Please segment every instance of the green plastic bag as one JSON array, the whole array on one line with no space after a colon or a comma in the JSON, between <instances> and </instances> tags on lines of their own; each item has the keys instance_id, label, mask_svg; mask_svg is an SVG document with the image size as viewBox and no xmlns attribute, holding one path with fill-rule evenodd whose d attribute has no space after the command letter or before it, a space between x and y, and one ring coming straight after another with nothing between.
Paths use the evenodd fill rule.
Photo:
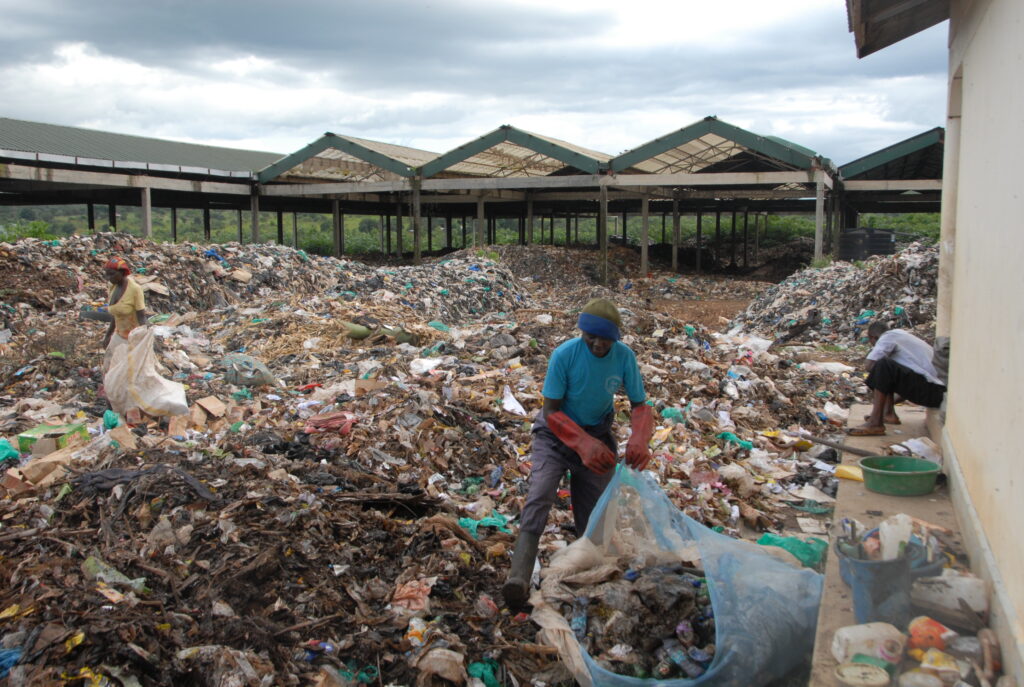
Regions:
<instances>
[{"instance_id":1,"label":"green plastic bag","mask_svg":"<svg viewBox=\"0 0 1024 687\"><path fill-rule=\"evenodd\" d=\"M501 687L501 683L496 677L495 672L500 666L492 659L484 659L483 661L471 663L468 667L468 673L469 677L477 678L483 682L486 687Z\"/></svg>"},{"instance_id":2,"label":"green plastic bag","mask_svg":"<svg viewBox=\"0 0 1024 687\"><path fill-rule=\"evenodd\" d=\"M18 462L20 459L20 454L5 438L0 441L0 463L8 461Z\"/></svg>"},{"instance_id":3,"label":"green plastic bag","mask_svg":"<svg viewBox=\"0 0 1024 687\"><path fill-rule=\"evenodd\" d=\"M468 517L459 518L458 524L462 527L470 532L474 539L479 539L480 537L478 530L479 527L495 527L498 531L509 534L511 533L507 526L507 518L499 513L495 512L490 516L478 520Z\"/></svg>"},{"instance_id":4,"label":"green plastic bag","mask_svg":"<svg viewBox=\"0 0 1024 687\"><path fill-rule=\"evenodd\" d=\"M119 415L111 410L109 410L104 411L103 418L103 424L105 429L110 430L116 428L122 423Z\"/></svg>"},{"instance_id":5,"label":"green plastic bag","mask_svg":"<svg viewBox=\"0 0 1024 687\"><path fill-rule=\"evenodd\" d=\"M819 565L828 546L827 542L816 538L811 538L804 540L794 537L785 537L771 533L766 533L756 542L760 545L776 546L785 550L792 554L806 567L815 567Z\"/></svg>"},{"instance_id":6,"label":"green plastic bag","mask_svg":"<svg viewBox=\"0 0 1024 687\"><path fill-rule=\"evenodd\" d=\"M742 440L737 435L732 432L723 432L715 436L719 438L731 443L737 444L741 448L749 451L753 449L753 442Z\"/></svg>"},{"instance_id":7,"label":"green plastic bag","mask_svg":"<svg viewBox=\"0 0 1024 687\"><path fill-rule=\"evenodd\" d=\"M661 416L665 419L677 424L685 422L685 417L683 413L680 409L673 407L667 407L661 411Z\"/></svg>"}]
</instances>

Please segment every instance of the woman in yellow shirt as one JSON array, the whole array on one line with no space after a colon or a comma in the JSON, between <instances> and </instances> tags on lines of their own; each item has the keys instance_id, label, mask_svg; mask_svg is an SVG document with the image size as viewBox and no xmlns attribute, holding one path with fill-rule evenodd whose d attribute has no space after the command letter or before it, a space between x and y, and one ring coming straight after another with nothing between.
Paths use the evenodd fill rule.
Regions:
<instances>
[{"instance_id":1,"label":"woman in yellow shirt","mask_svg":"<svg viewBox=\"0 0 1024 687\"><path fill-rule=\"evenodd\" d=\"M108 296L108 311L113 318L103 341L106 350L103 367L105 373L109 367L115 350L121 346L127 345L130 332L146 320L144 294L141 288L130 276L131 268L125 260L114 256L104 266L105 277L111 284Z\"/></svg>"}]
</instances>

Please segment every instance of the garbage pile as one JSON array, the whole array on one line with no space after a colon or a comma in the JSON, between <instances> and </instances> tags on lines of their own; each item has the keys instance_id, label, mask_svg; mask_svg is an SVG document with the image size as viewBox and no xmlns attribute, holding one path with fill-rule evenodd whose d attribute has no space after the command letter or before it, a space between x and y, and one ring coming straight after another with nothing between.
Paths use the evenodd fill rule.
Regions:
<instances>
[{"instance_id":1,"label":"garbage pile","mask_svg":"<svg viewBox=\"0 0 1024 687\"><path fill-rule=\"evenodd\" d=\"M419 267L383 267L310 256L283 246L161 246L120 233L0 245L0 256L24 293L6 300L0 340L0 431L11 443L0 451L6 500L1 504L0 633L4 649L18 652L7 684L54 684L101 675L128 684L300 684L313 679L409 684L438 676L458 682L473 674L557 683L560 669L525 616L511 617L496 606L527 485L531 416L539 409L548 354L574 332L576 308L596 294L622 303L627 343L636 351L650 398L660 416L651 468L677 507L697 520L738 537L778 528L797 505L809 516L825 514L834 483L827 452L781 431L794 424L828 430L841 423L840 411L864 391L851 367L778 354L758 337L719 335L647 308L634 287L555 288L517 278L503 263L473 254ZM102 301L107 291L99 268L114 251L128 259L144 287L161 375L186 386L188 414L163 418L109 413L101 389L102 327L79 319L79 308ZM544 540L549 548L567 541L572 519L563 493ZM624 447L629 408L623 401L616 424ZM18 437L43 426L36 443L19 445Z\"/></svg>"},{"instance_id":2,"label":"garbage pile","mask_svg":"<svg viewBox=\"0 0 1024 687\"><path fill-rule=\"evenodd\" d=\"M401 266L375 268L356 261L320 257L281 245L228 243L208 247L192 243L172 244L155 243L124 233L102 233L45 241L26 239L0 247L0 271L9 301L49 310L92 301L102 306L108 285L102 280L102 266L109 255L130 256L134 279L141 285L153 311L179 313L232 306L259 298L331 295L346 299L365 298L401 304L435 319L456 323L483 313L513 310L522 302L522 292L512 275L490 260L487 267L471 257L446 259L431 267ZM34 293L24 286L40 280L35 270L45 271L44 293Z\"/></svg>"},{"instance_id":3,"label":"garbage pile","mask_svg":"<svg viewBox=\"0 0 1024 687\"><path fill-rule=\"evenodd\" d=\"M836 262L822 268L808 268L793 275L760 295L733 323L739 328L774 338L810 321L812 325L799 332L799 341L812 341L849 345L866 341L866 328L871 321L880 320L912 332L930 342L934 334L938 270L938 246L913 243L895 255L871 257L863 263Z\"/></svg>"},{"instance_id":4,"label":"garbage pile","mask_svg":"<svg viewBox=\"0 0 1024 687\"><path fill-rule=\"evenodd\" d=\"M576 598L567 619L581 645L605 670L632 677L664 679L681 678L694 679L703 674L715 656L715 622L706 579L687 572L682 566L661 566L637 570L627 570L622 578L576 589Z\"/></svg>"},{"instance_id":5,"label":"garbage pile","mask_svg":"<svg viewBox=\"0 0 1024 687\"><path fill-rule=\"evenodd\" d=\"M501 245L489 246L484 250L469 248L449 254L447 258L469 260L487 257L503 265L522 281L540 284L549 287L567 289L576 288L584 284L598 284L601 280L600 251L593 247L587 248L556 246L534 244L529 246L513 245ZM608 249L608 266L609 282L614 283L639 276L640 257L636 250L621 246L610 245Z\"/></svg>"}]
</instances>

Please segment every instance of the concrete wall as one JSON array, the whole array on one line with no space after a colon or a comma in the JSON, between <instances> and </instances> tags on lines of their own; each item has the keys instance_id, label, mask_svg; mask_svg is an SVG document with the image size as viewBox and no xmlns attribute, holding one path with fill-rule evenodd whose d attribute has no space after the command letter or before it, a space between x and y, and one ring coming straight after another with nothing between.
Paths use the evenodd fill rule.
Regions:
<instances>
[{"instance_id":1,"label":"concrete wall","mask_svg":"<svg viewBox=\"0 0 1024 687\"><path fill-rule=\"evenodd\" d=\"M952 340L944 445L952 454L951 479L961 476L959 514L976 561L993 579L1001 609L996 620L1004 640L1024 647L1024 447L1024 87L1024 3L1020 0L953 0L950 34L950 116L946 148L947 180L952 182L943 194L955 194L955 202L943 206L943 269L952 269L952 287L940 295L940 330L948 327Z\"/></svg>"}]
</instances>

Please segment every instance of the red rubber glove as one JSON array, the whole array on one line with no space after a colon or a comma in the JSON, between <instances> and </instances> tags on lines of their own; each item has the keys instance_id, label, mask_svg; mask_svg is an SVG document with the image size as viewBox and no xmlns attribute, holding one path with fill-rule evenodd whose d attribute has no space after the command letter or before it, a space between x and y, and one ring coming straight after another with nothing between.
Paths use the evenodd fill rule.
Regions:
<instances>
[{"instance_id":1,"label":"red rubber glove","mask_svg":"<svg viewBox=\"0 0 1024 687\"><path fill-rule=\"evenodd\" d=\"M616 460L614 453L603 443L596 438L588 434L567 415L562 410L546 416L546 420L549 428L559 439L578 454L584 466L598 474L603 474L614 467Z\"/></svg>"},{"instance_id":2,"label":"red rubber glove","mask_svg":"<svg viewBox=\"0 0 1024 687\"><path fill-rule=\"evenodd\" d=\"M631 423L632 433L626 447L626 463L637 471L645 469L651 459L652 455L649 449L649 443L653 434L654 424L653 412L651 407L645 403L634 408L631 412Z\"/></svg>"}]
</instances>

